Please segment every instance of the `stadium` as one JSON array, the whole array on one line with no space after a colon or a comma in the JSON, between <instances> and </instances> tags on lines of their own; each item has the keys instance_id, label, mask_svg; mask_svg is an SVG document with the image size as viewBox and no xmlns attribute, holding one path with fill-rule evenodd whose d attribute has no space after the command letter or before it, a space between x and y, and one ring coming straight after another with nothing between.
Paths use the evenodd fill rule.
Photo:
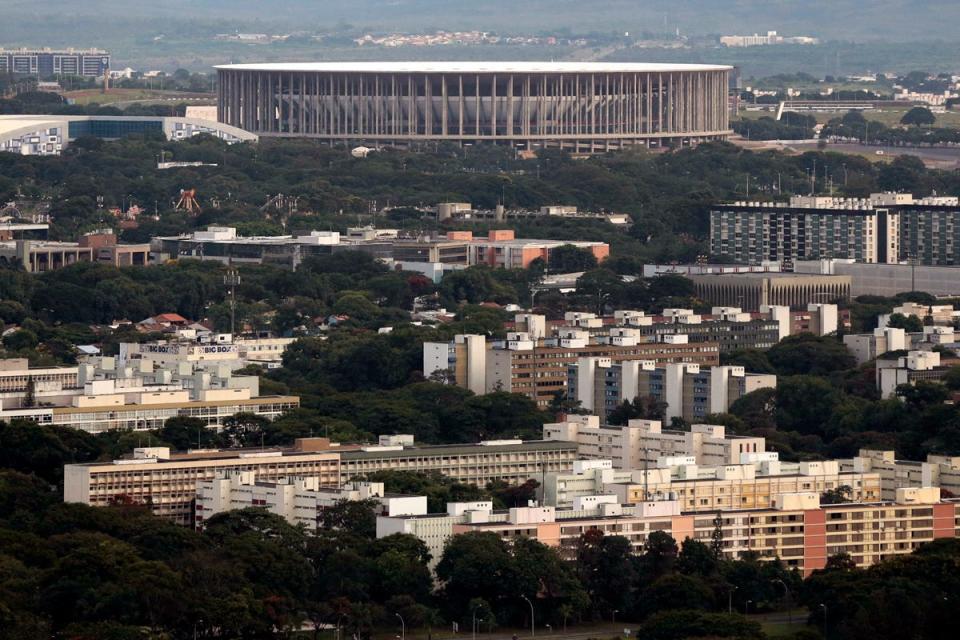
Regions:
<instances>
[{"instance_id":1,"label":"stadium","mask_svg":"<svg viewBox=\"0 0 960 640\"><path fill-rule=\"evenodd\" d=\"M518 63L460 62L342 63L291 63L218 65L218 120L261 136L309 137L329 142L404 145L449 141L460 144L497 143L524 149L561 148L576 152L599 152L631 146L681 146L725 138L730 134L727 105L729 67L716 65L613 63Z\"/></svg>"}]
</instances>

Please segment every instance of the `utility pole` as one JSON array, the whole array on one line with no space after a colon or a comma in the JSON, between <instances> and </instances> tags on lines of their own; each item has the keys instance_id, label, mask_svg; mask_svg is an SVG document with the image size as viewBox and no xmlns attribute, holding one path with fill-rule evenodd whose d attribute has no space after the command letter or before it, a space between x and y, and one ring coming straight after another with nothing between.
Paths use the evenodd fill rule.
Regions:
<instances>
[{"instance_id":1,"label":"utility pole","mask_svg":"<svg viewBox=\"0 0 960 640\"><path fill-rule=\"evenodd\" d=\"M234 267L230 267L224 277L224 285L229 287L230 299L230 325L231 337L235 332L236 295L236 289L240 282L240 277L238 272Z\"/></svg>"}]
</instances>

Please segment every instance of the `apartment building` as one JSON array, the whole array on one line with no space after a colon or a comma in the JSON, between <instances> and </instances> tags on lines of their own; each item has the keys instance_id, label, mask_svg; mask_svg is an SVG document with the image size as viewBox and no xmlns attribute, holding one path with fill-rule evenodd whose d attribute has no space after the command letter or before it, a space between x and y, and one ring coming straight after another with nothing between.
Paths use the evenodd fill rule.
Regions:
<instances>
[{"instance_id":1,"label":"apartment building","mask_svg":"<svg viewBox=\"0 0 960 640\"><path fill-rule=\"evenodd\" d=\"M728 366L702 367L696 364L669 364L658 367L654 361L633 360L614 363L609 358L582 358L568 368L567 399L579 402L581 408L605 418L625 401L631 401L636 397L651 398L666 404L666 420L677 417L690 422L700 421L709 414L725 413L736 400L753 391L763 388L776 388L776 375L747 373L742 366Z\"/></svg>"},{"instance_id":2,"label":"apartment building","mask_svg":"<svg viewBox=\"0 0 960 640\"><path fill-rule=\"evenodd\" d=\"M910 194L876 193L862 199L815 196L793 196L788 203L742 202L716 206L711 212L711 255L727 257L741 263L758 264L764 261L784 262L801 260L846 259L861 263L894 264L912 259L923 265L950 265L960 263L960 204L957 197L937 197L915 198Z\"/></svg>"},{"instance_id":3,"label":"apartment building","mask_svg":"<svg viewBox=\"0 0 960 640\"><path fill-rule=\"evenodd\" d=\"M37 391L54 388L59 389L76 389L78 385L78 370L77 366L67 367L41 367L31 368L27 358L8 358L0 360L0 396L5 398L10 394L21 394L31 386Z\"/></svg>"},{"instance_id":4,"label":"apartment building","mask_svg":"<svg viewBox=\"0 0 960 640\"><path fill-rule=\"evenodd\" d=\"M876 328L872 333L860 334L849 334L843 336L843 343L854 356L858 365L864 364L888 352L903 350L907 348L909 336L902 328Z\"/></svg>"},{"instance_id":5,"label":"apartment building","mask_svg":"<svg viewBox=\"0 0 960 640\"><path fill-rule=\"evenodd\" d=\"M877 473L880 479L882 488L882 497L885 501L894 499L897 489L924 487L930 486L940 488L942 495L949 498L960 497L960 456L928 454L925 461L903 460L897 459L894 451L861 449L855 458L838 460L842 472L851 473Z\"/></svg>"},{"instance_id":6,"label":"apartment building","mask_svg":"<svg viewBox=\"0 0 960 640\"><path fill-rule=\"evenodd\" d=\"M941 500L938 488L898 489L894 501L821 505L817 492L805 492L777 495L768 508L740 509L701 514L685 513L676 500L653 501L624 506L608 498L578 502L573 508L535 507L515 508L505 512L477 509L455 516L448 514L378 519L378 537L401 531L420 536L422 532L430 532L430 546L441 550L448 537L472 531L494 532L509 542L523 535L558 549L562 556L573 559L581 536L590 530L627 538L635 553L640 554L648 537L653 531L663 531L679 542L689 538L709 544L719 524L724 557L737 560L747 553L757 553L762 561L781 560L788 568L794 568L805 576L824 567L829 556L847 552L860 568L897 556L908 554L931 540L957 537L958 503Z\"/></svg>"},{"instance_id":7,"label":"apartment building","mask_svg":"<svg viewBox=\"0 0 960 640\"><path fill-rule=\"evenodd\" d=\"M902 352L891 352L887 355L880 356L876 361L876 377L877 387L883 398L895 397L897 387L901 385L912 385L919 381L939 382L949 372L952 367L960 364L956 357L951 357L948 364L947 359L938 351L911 350L902 356Z\"/></svg>"},{"instance_id":8,"label":"apartment building","mask_svg":"<svg viewBox=\"0 0 960 640\"><path fill-rule=\"evenodd\" d=\"M781 462L775 452L744 455L740 464L709 466L696 465L692 456L659 457L655 468L635 470L614 470L610 460L577 460L571 473L551 473L544 476L541 496L545 505L563 507L590 496L613 496L618 504L635 504L653 500L676 500L686 513L748 508L768 508L775 497L781 494L813 491L819 494L845 487L850 489L850 499L856 503L881 500L880 474L870 471L840 470L840 461Z\"/></svg>"},{"instance_id":9,"label":"apartment building","mask_svg":"<svg viewBox=\"0 0 960 640\"><path fill-rule=\"evenodd\" d=\"M292 449L254 449L234 451L200 450L183 453L172 453L165 447L135 448L132 457L110 461L64 465L64 501L100 506L126 502L148 506L154 514L187 526L194 526L194 506L198 482L215 480L224 473L254 472L259 479L266 481L292 477L318 478L319 487L340 487L340 456L337 445L324 438L298 439Z\"/></svg>"},{"instance_id":10,"label":"apartment building","mask_svg":"<svg viewBox=\"0 0 960 640\"><path fill-rule=\"evenodd\" d=\"M615 469L627 470L656 468L658 459L677 456L694 458L695 464L706 466L739 464L744 454L765 453L765 439L761 437L727 435L722 425L693 424L689 430L664 430L660 421L638 419L632 420L625 426L601 426L599 417L595 415L568 415L565 422L543 424L543 439L576 443L579 459L611 459Z\"/></svg>"},{"instance_id":11,"label":"apartment building","mask_svg":"<svg viewBox=\"0 0 960 640\"><path fill-rule=\"evenodd\" d=\"M890 314L880 314L877 325L882 328L887 327L892 315L902 315L908 317L916 317L925 325L949 327L955 327L960 321L960 311L955 310L952 305L922 305L911 302L906 302L901 305L893 308Z\"/></svg>"},{"instance_id":12,"label":"apartment building","mask_svg":"<svg viewBox=\"0 0 960 640\"><path fill-rule=\"evenodd\" d=\"M308 530L317 530L324 511L344 501L369 501L376 504L375 510L378 515L389 516L423 515L427 513L427 497L420 496L385 494L383 483L349 483L338 488L321 486L319 476L307 477L297 476L268 481L258 479L256 472L250 471L219 472L214 479L204 479L197 482L194 523L201 530L212 516L228 511L252 507L263 508L295 525L302 525Z\"/></svg>"},{"instance_id":13,"label":"apartment building","mask_svg":"<svg viewBox=\"0 0 960 640\"><path fill-rule=\"evenodd\" d=\"M377 516L376 533L378 539L396 534L405 534L414 536L425 544L431 556L429 566L432 572L441 559L445 545L452 535L454 525L461 524L476 518L483 518L499 520L505 519L505 515L493 512L493 503L489 501L447 503L447 513L415 516Z\"/></svg>"},{"instance_id":14,"label":"apartment building","mask_svg":"<svg viewBox=\"0 0 960 640\"><path fill-rule=\"evenodd\" d=\"M290 448L193 451L173 454L166 448L135 448L133 458L108 462L65 465L64 501L101 506L121 501L150 505L154 512L182 524L192 525L197 481L215 481L221 476L238 472L256 472L256 482L271 482L286 478L319 478L319 487L337 488L352 482L364 481L364 475L383 470L392 470L442 474L459 482L483 486L494 481L520 484L545 473L569 471L577 455L577 444L553 441L488 441L470 445L415 446L410 436L383 436L376 446L342 446L323 438L301 438Z\"/></svg>"},{"instance_id":15,"label":"apartment building","mask_svg":"<svg viewBox=\"0 0 960 640\"><path fill-rule=\"evenodd\" d=\"M189 362L184 362L175 367L155 367L152 360L131 360L126 367L115 357L90 358L76 368L76 377L35 381L16 391L0 391L0 420L24 419L43 424L70 427L93 433L115 430L151 430L161 428L167 419L178 416L202 418L213 428L220 426L225 419L238 413L253 413L272 419L300 405L297 396L260 396L258 376L234 376L229 365L202 369Z\"/></svg>"},{"instance_id":16,"label":"apartment building","mask_svg":"<svg viewBox=\"0 0 960 640\"><path fill-rule=\"evenodd\" d=\"M690 344L685 335L666 335L661 342L647 342L640 336L625 329L610 329L610 336L597 338L584 329L564 329L555 337L534 340L528 332L509 332L506 340L488 341L484 336L459 336L451 343L424 343L424 376L445 375L460 385L480 393L480 371L483 370L483 393L497 390L525 394L542 406L547 406L557 394L567 395L568 366L585 357L610 358L614 363L626 360L648 360L660 364L683 362L710 366L719 364L719 352L716 343Z\"/></svg>"},{"instance_id":17,"label":"apartment building","mask_svg":"<svg viewBox=\"0 0 960 640\"><path fill-rule=\"evenodd\" d=\"M548 472L569 471L577 457L577 445L570 442L549 441L491 440L476 444L454 445L436 445L388 444L341 451L341 482L345 483L360 478L366 474L384 470L408 471L422 473L439 473L461 483L474 484L482 487L493 481L503 481L509 484L521 484L532 478L537 478Z\"/></svg>"}]
</instances>

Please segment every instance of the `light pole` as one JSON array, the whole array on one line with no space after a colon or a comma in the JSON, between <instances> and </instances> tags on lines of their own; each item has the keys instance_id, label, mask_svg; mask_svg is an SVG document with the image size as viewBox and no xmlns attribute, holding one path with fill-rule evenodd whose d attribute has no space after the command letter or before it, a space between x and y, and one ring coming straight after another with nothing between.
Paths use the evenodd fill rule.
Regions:
<instances>
[{"instance_id":1,"label":"light pole","mask_svg":"<svg viewBox=\"0 0 960 640\"><path fill-rule=\"evenodd\" d=\"M728 613L732 615L732 598L733 592L737 590L738 586L730 585L730 589L728 591Z\"/></svg>"},{"instance_id":2,"label":"light pole","mask_svg":"<svg viewBox=\"0 0 960 640\"><path fill-rule=\"evenodd\" d=\"M476 609L474 609L472 616L472 636L473 640L476 640L476 637L478 620L476 616ZM483 622L482 617L478 622Z\"/></svg>"},{"instance_id":3,"label":"light pole","mask_svg":"<svg viewBox=\"0 0 960 640\"><path fill-rule=\"evenodd\" d=\"M819 605L823 610L823 632L824 640L827 640L828 635L827 632L827 616L828 610L826 604L822 603Z\"/></svg>"},{"instance_id":4,"label":"light pole","mask_svg":"<svg viewBox=\"0 0 960 640\"><path fill-rule=\"evenodd\" d=\"M752 600L747 600L745 603L745 611L744 615L749 615L749 607L752 602Z\"/></svg>"},{"instance_id":5,"label":"light pole","mask_svg":"<svg viewBox=\"0 0 960 640\"><path fill-rule=\"evenodd\" d=\"M400 618L401 624L401 640L405 640L405 622L403 618L399 613L395 613L396 617Z\"/></svg>"},{"instance_id":6,"label":"light pole","mask_svg":"<svg viewBox=\"0 0 960 640\"><path fill-rule=\"evenodd\" d=\"M616 622L616 614L620 611L616 609L615 608L612 612L612 624L615 624Z\"/></svg>"},{"instance_id":7,"label":"light pole","mask_svg":"<svg viewBox=\"0 0 960 640\"><path fill-rule=\"evenodd\" d=\"M526 596L521 594L521 598L527 602L530 607L531 617L531 637L535 637L535 627L534 608L531 600Z\"/></svg>"},{"instance_id":8,"label":"light pole","mask_svg":"<svg viewBox=\"0 0 960 640\"><path fill-rule=\"evenodd\" d=\"M785 596L787 600L788 623L792 625L792 615L790 607L792 603L791 593L787 584L781 579L774 579L774 582L778 583L784 587L785 592Z\"/></svg>"}]
</instances>

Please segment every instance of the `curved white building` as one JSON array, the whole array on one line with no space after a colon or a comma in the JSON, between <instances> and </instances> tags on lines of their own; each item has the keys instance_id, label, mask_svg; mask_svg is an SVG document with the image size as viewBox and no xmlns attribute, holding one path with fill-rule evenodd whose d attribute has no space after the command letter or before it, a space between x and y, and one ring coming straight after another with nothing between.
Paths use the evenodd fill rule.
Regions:
<instances>
[{"instance_id":1,"label":"curved white building","mask_svg":"<svg viewBox=\"0 0 960 640\"><path fill-rule=\"evenodd\" d=\"M66 115L0 115L0 150L25 155L57 155L71 142L79 137L90 136L108 139L118 139L131 134L140 134L152 132L163 133L169 141L183 140L199 134L208 134L231 143L258 140L256 135L242 129L209 120L197 118L149 116L88 116Z\"/></svg>"},{"instance_id":2,"label":"curved white building","mask_svg":"<svg viewBox=\"0 0 960 640\"><path fill-rule=\"evenodd\" d=\"M587 152L621 148L632 145L689 144L705 140L723 139L730 134L727 104L729 66L680 64L509 62L335 62L311 63L232 64L218 66L218 120L263 136L309 137L329 141L405 144L442 140L465 144L492 142L530 149L552 147Z\"/></svg>"}]
</instances>

